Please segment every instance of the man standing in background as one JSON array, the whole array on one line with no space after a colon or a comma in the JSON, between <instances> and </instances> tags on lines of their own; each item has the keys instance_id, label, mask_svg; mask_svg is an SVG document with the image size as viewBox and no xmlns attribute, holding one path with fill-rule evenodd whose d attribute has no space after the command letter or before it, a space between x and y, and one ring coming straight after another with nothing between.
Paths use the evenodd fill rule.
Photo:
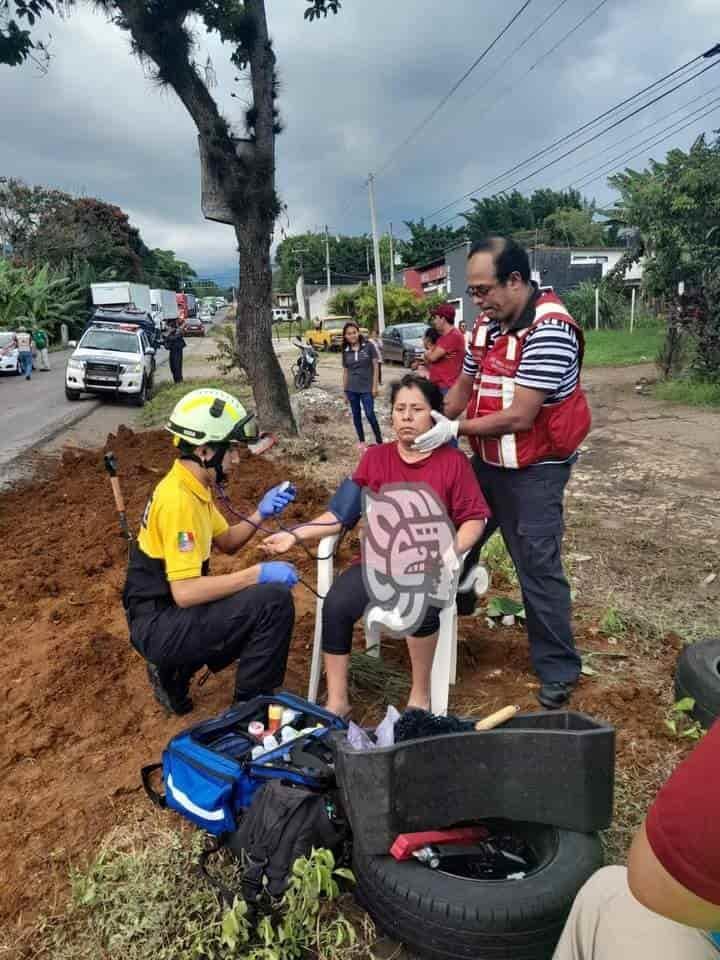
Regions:
<instances>
[{"instance_id":1,"label":"man standing in background","mask_svg":"<svg viewBox=\"0 0 720 960\"><path fill-rule=\"evenodd\" d=\"M32 333L32 339L37 350L38 364L39 371L50 371L49 361L48 346L49 341L46 332L39 328L35 328Z\"/></svg>"},{"instance_id":2,"label":"man standing in background","mask_svg":"<svg viewBox=\"0 0 720 960\"><path fill-rule=\"evenodd\" d=\"M455 307L446 303L437 305L431 312L431 322L438 335L438 341L425 351L424 357L429 370L429 379L439 387L444 396L453 385L462 371L465 348L465 337L455 326Z\"/></svg>"},{"instance_id":3,"label":"man standing in background","mask_svg":"<svg viewBox=\"0 0 720 960\"><path fill-rule=\"evenodd\" d=\"M32 355L32 341L30 333L26 329L22 328L17 332L16 337L19 354L19 359L22 373L29 382L31 378L33 362Z\"/></svg>"},{"instance_id":4,"label":"man standing in background","mask_svg":"<svg viewBox=\"0 0 720 960\"><path fill-rule=\"evenodd\" d=\"M170 319L168 329L164 338L164 344L169 352L169 366L175 383L183 382L183 353L186 343L182 334L182 330L176 321Z\"/></svg>"}]
</instances>

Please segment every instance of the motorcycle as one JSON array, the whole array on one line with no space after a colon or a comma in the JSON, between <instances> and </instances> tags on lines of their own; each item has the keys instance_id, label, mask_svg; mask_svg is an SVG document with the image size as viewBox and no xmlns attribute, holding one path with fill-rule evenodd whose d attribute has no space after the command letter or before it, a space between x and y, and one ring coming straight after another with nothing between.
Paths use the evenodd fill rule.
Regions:
<instances>
[{"instance_id":1,"label":"motorcycle","mask_svg":"<svg viewBox=\"0 0 720 960\"><path fill-rule=\"evenodd\" d=\"M293 365L292 369L294 385L297 390L307 389L318 377L317 369L318 353L312 346L305 344L297 338L293 343L300 351L300 355Z\"/></svg>"}]
</instances>

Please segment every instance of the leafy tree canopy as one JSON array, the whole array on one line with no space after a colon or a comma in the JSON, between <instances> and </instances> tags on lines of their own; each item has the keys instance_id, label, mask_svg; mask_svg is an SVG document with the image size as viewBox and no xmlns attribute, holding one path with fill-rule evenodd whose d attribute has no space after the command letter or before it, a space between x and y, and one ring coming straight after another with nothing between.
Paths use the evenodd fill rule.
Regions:
<instances>
[{"instance_id":1,"label":"leafy tree canopy","mask_svg":"<svg viewBox=\"0 0 720 960\"><path fill-rule=\"evenodd\" d=\"M685 294L677 298L668 325L668 341L676 337L679 327L691 333L696 345L694 368L704 377L717 378L720 374L720 137L709 144L701 135L687 152L677 149L669 151L664 162L651 161L649 168L641 172L628 169L609 178L609 184L619 191L621 197L611 215L617 222L639 231L638 255L643 251L646 256L643 273L643 284L650 294L675 298L680 280L685 283Z\"/></svg>"},{"instance_id":2,"label":"leafy tree canopy","mask_svg":"<svg viewBox=\"0 0 720 960\"><path fill-rule=\"evenodd\" d=\"M76 197L62 191L39 186L28 186L18 179L9 179L0 188L0 239L9 245L15 258L29 264L47 264L81 282L89 283L96 280L125 279L138 281L177 290L179 277L195 277L195 271L184 261L177 260L173 251L147 249L139 230L130 223L127 214L119 207L94 198Z\"/></svg>"},{"instance_id":3,"label":"leafy tree canopy","mask_svg":"<svg viewBox=\"0 0 720 960\"><path fill-rule=\"evenodd\" d=\"M442 256L446 250L463 242L467 236L465 228L442 227L435 224L428 226L423 218L416 221L405 221L404 225L410 233L410 240L406 241L401 252L403 263L406 267L423 265Z\"/></svg>"},{"instance_id":4,"label":"leafy tree canopy","mask_svg":"<svg viewBox=\"0 0 720 960\"><path fill-rule=\"evenodd\" d=\"M306 283L326 283L326 257L325 234L310 232L286 237L278 246L276 254L277 271L275 277L275 288L283 292L294 292L296 281L302 269ZM330 234L329 239L331 277L333 285L365 281L373 271L372 239L367 235L353 236L337 236ZM390 261L390 243L387 235L380 239L380 257L384 279L389 279ZM395 254L403 251L403 242L395 241Z\"/></svg>"},{"instance_id":5,"label":"leafy tree canopy","mask_svg":"<svg viewBox=\"0 0 720 960\"><path fill-rule=\"evenodd\" d=\"M422 298L407 288L395 285L387 285L383 287L385 319L386 325L410 322L420 322L429 323L430 310L444 298L437 296ZM353 291L342 291L330 300L329 309L334 313L351 316L370 330L377 329L377 302L375 287L363 286Z\"/></svg>"}]
</instances>

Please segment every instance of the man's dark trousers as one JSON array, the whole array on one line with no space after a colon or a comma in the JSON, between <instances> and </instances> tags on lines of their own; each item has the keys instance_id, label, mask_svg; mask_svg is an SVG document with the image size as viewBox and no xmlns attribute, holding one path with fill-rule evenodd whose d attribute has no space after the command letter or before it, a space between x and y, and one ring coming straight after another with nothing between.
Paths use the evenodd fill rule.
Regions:
<instances>
[{"instance_id":1,"label":"man's dark trousers","mask_svg":"<svg viewBox=\"0 0 720 960\"><path fill-rule=\"evenodd\" d=\"M171 345L169 349L169 366L175 383L182 382L183 378L183 347L180 345Z\"/></svg>"},{"instance_id":2,"label":"man's dark trousers","mask_svg":"<svg viewBox=\"0 0 720 960\"><path fill-rule=\"evenodd\" d=\"M129 621L132 644L145 659L163 669L191 668L196 669L205 664L216 673L238 660L235 699L248 699L257 694L271 691L283 684L294 621L294 608L291 591L286 587L276 583L253 585L222 599L181 609L169 600L130 602Z\"/></svg>"},{"instance_id":3,"label":"man's dark trousers","mask_svg":"<svg viewBox=\"0 0 720 960\"><path fill-rule=\"evenodd\" d=\"M480 544L474 548L466 563L476 562L482 545L499 527L514 564L522 591L533 668L542 682L574 683L580 675L581 660L576 651L570 623L570 588L562 567L561 549L564 526L563 517L563 494L572 469L569 463L541 464L517 470L490 466L475 455L471 462L492 514Z\"/></svg>"}]
</instances>

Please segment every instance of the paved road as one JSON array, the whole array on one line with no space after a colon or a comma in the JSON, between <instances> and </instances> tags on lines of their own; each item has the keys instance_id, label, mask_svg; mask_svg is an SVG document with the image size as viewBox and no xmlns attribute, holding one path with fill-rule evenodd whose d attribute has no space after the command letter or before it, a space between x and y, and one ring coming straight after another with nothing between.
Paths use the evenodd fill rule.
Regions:
<instances>
[{"instance_id":1,"label":"paved road","mask_svg":"<svg viewBox=\"0 0 720 960\"><path fill-rule=\"evenodd\" d=\"M77 402L67 401L64 392L65 364L72 350L50 353L51 370L47 372L35 371L30 382L23 378L6 374L0 376L0 409L2 413L2 425L0 429L0 487L9 474L8 467L18 456L44 442L86 417L96 409L102 401L86 395ZM167 363L167 351L160 349L157 355L157 366ZM117 401L124 404L128 401Z\"/></svg>"}]
</instances>

